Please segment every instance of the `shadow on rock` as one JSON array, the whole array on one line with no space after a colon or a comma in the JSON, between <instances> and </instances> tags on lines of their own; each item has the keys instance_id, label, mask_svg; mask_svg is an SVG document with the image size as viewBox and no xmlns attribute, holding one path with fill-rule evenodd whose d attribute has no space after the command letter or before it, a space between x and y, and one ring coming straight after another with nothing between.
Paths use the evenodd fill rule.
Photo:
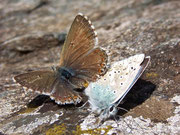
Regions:
<instances>
[{"instance_id":1,"label":"shadow on rock","mask_svg":"<svg viewBox=\"0 0 180 135\"><path fill-rule=\"evenodd\" d=\"M83 91L82 89L80 93L80 91L77 91L82 98L82 101L76 105L72 104L68 104L62 105L56 103L54 99L53 101L49 96L45 95L39 95L37 96L27 104L27 107L30 108L36 108L42 105L43 105L41 109L39 111L43 113L44 112L51 110L55 110L53 109L57 110L62 108L67 109L72 109L77 107L78 108L84 105L85 103L86 105L87 97L81 92ZM44 111L41 111L42 110Z\"/></svg>"},{"instance_id":2,"label":"shadow on rock","mask_svg":"<svg viewBox=\"0 0 180 135\"><path fill-rule=\"evenodd\" d=\"M40 106L44 103L51 102L51 100L49 96L45 95L39 95L35 97L32 101L27 104L27 107L30 108L35 108Z\"/></svg>"},{"instance_id":3,"label":"shadow on rock","mask_svg":"<svg viewBox=\"0 0 180 135\"><path fill-rule=\"evenodd\" d=\"M139 79L136 84L135 84L127 95L124 99L123 101L124 101L123 103L118 106L127 110L133 109L135 107L141 104L150 97L154 90L155 90L156 87L157 86L152 83L151 82L140 79ZM121 109L122 110L119 110L118 114L121 116L125 114L126 112Z\"/></svg>"}]
</instances>

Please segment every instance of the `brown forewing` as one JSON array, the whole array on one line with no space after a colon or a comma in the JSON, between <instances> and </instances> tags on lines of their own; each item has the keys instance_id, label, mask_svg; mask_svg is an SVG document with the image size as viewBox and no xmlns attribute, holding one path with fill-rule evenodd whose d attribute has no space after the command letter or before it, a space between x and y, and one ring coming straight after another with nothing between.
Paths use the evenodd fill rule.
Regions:
<instances>
[{"instance_id":1,"label":"brown forewing","mask_svg":"<svg viewBox=\"0 0 180 135\"><path fill-rule=\"evenodd\" d=\"M97 39L96 35L94 31L93 27L90 22L87 18L81 15L77 15L74 20L71 26L70 30L68 34L62 50L60 60L60 66L63 66L68 67L74 63L84 54L85 54L90 50L94 48L95 42Z\"/></svg>"},{"instance_id":2,"label":"brown forewing","mask_svg":"<svg viewBox=\"0 0 180 135\"><path fill-rule=\"evenodd\" d=\"M53 71L35 71L27 73L26 73L15 76L14 79L16 82L25 87L28 89L32 89L33 91L37 91L41 93L43 92L45 93L49 93L51 92L51 88L56 78L55 79L55 75Z\"/></svg>"},{"instance_id":3,"label":"brown forewing","mask_svg":"<svg viewBox=\"0 0 180 135\"><path fill-rule=\"evenodd\" d=\"M27 89L30 89L36 92L38 92L42 94L49 95L53 99L55 99L55 102L62 104L68 104L72 103L76 104L80 102L81 100L81 98L78 93L74 92L72 86L68 82L58 78L55 73L56 72L50 71L34 71L32 72L26 73L15 76L14 79L15 81Z\"/></svg>"}]
</instances>

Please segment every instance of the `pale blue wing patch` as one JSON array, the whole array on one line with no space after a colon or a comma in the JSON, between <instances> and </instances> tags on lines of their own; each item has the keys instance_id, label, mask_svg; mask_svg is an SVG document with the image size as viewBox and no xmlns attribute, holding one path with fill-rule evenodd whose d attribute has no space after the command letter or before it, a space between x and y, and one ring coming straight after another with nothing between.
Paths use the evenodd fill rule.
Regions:
<instances>
[{"instance_id":1,"label":"pale blue wing patch","mask_svg":"<svg viewBox=\"0 0 180 135\"><path fill-rule=\"evenodd\" d=\"M110 82L108 82L104 80L105 81L100 81L93 83L91 83L85 91L86 91L86 93L89 97L89 101L92 106L92 109L97 111L98 109L102 110L108 108L112 102L116 99L115 93L113 93L117 91L113 91L113 90L109 84L108 83ZM106 82L107 83L102 83L102 82Z\"/></svg>"}]
</instances>

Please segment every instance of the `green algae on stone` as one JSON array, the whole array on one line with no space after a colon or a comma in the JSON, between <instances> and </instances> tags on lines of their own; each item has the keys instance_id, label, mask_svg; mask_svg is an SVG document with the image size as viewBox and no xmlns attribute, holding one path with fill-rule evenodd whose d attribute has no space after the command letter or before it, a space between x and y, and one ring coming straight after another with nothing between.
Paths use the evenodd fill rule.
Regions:
<instances>
[{"instance_id":1,"label":"green algae on stone","mask_svg":"<svg viewBox=\"0 0 180 135\"><path fill-rule=\"evenodd\" d=\"M30 113L34 111L34 110L38 108L26 108L22 110L18 113L21 114Z\"/></svg>"},{"instance_id":2,"label":"green algae on stone","mask_svg":"<svg viewBox=\"0 0 180 135\"><path fill-rule=\"evenodd\" d=\"M149 73L146 73L146 77L149 78L155 78L159 76L157 73L153 72Z\"/></svg>"},{"instance_id":3,"label":"green algae on stone","mask_svg":"<svg viewBox=\"0 0 180 135\"><path fill-rule=\"evenodd\" d=\"M54 125L54 127L49 129L49 130L46 131L46 135L65 135L66 133L66 128L65 124L60 124L62 125Z\"/></svg>"},{"instance_id":4,"label":"green algae on stone","mask_svg":"<svg viewBox=\"0 0 180 135\"><path fill-rule=\"evenodd\" d=\"M80 126L79 125L76 127L76 131L71 132L75 135L87 134L96 135L102 134L101 133L103 131L105 132L103 134L106 135L107 135L107 134L109 131L110 130L114 127L110 126L107 126L107 128L97 128L85 130L82 130Z\"/></svg>"}]
</instances>

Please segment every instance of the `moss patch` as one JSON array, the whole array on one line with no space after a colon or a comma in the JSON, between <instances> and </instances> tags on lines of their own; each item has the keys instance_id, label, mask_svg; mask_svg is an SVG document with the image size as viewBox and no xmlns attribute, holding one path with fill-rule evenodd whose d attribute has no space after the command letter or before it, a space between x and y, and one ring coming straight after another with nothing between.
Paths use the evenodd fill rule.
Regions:
<instances>
[{"instance_id":1,"label":"moss patch","mask_svg":"<svg viewBox=\"0 0 180 135\"><path fill-rule=\"evenodd\" d=\"M22 110L18 113L21 114L30 113L34 111L34 110L38 108L26 108Z\"/></svg>"},{"instance_id":2,"label":"moss patch","mask_svg":"<svg viewBox=\"0 0 180 135\"><path fill-rule=\"evenodd\" d=\"M80 126L77 126L76 131L73 131L73 134L76 135L86 134L97 135L101 134L102 130L103 131L105 132L102 134L106 135L107 135L107 134L109 131L110 130L113 128L111 126L107 126L107 128L99 128L84 130L82 130Z\"/></svg>"},{"instance_id":3,"label":"moss patch","mask_svg":"<svg viewBox=\"0 0 180 135\"><path fill-rule=\"evenodd\" d=\"M46 135L65 135L66 133L66 128L65 124L60 124L62 125L54 125L54 127L49 129L49 130L46 131Z\"/></svg>"},{"instance_id":4,"label":"moss patch","mask_svg":"<svg viewBox=\"0 0 180 135\"><path fill-rule=\"evenodd\" d=\"M157 73L153 72L149 73L146 73L146 77L149 78L155 78L159 76Z\"/></svg>"}]
</instances>

